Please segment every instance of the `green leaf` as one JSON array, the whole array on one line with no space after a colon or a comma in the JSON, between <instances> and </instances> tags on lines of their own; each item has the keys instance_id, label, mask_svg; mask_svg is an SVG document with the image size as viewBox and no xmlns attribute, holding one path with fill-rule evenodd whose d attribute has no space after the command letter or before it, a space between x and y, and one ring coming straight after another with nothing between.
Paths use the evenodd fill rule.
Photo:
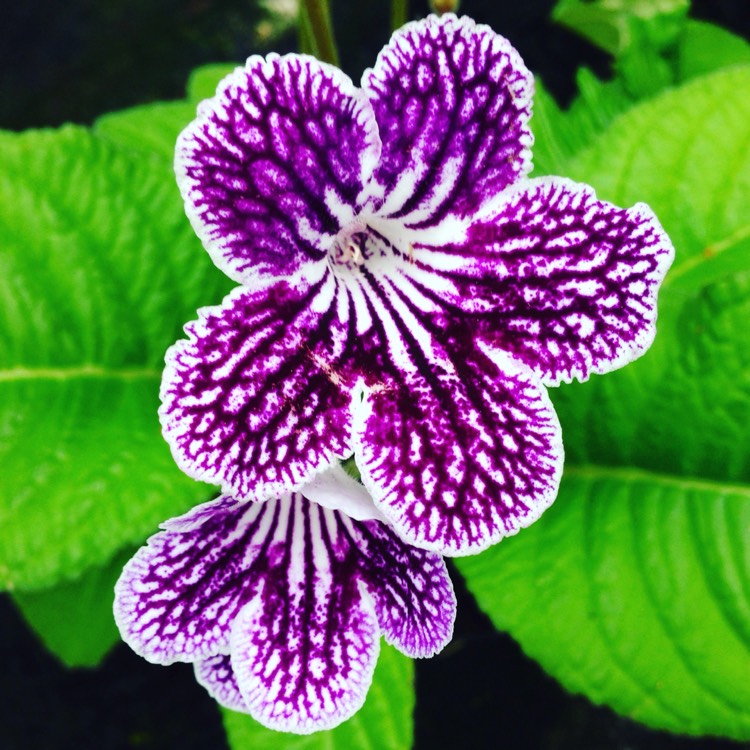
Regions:
<instances>
[{"instance_id":1,"label":"green leaf","mask_svg":"<svg viewBox=\"0 0 750 750\"><path fill-rule=\"evenodd\" d=\"M187 86L188 99L192 102L196 103L214 96L218 85L220 81L234 71L238 67L242 66L238 64L220 63L218 64L211 64L202 66L192 71Z\"/></svg>"},{"instance_id":2,"label":"green leaf","mask_svg":"<svg viewBox=\"0 0 750 750\"><path fill-rule=\"evenodd\" d=\"M35 631L47 648L68 667L92 667L97 665L114 645L121 639L113 618L113 589L125 563L132 556L133 550L129 549L118 555L104 567L89 568L80 578L59 585L53 588L34 592L16 592L12 596L27 622Z\"/></svg>"},{"instance_id":3,"label":"green leaf","mask_svg":"<svg viewBox=\"0 0 750 750\"><path fill-rule=\"evenodd\" d=\"M215 269L186 221L170 165L161 159L117 148L81 128L67 127L57 131L32 131L22 134L0 133L0 398L0 586L7 588L48 588L60 580L78 577L88 566L105 564L118 549L141 542L161 521L210 496L212 490L189 479L178 470L161 435L157 415L159 386L164 353L199 306L218 302L231 283Z\"/></svg>"},{"instance_id":4,"label":"green leaf","mask_svg":"<svg viewBox=\"0 0 750 750\"><path fill-rule=\"evenodd\" d=\"M232 750L347 750L354 748L361 750L407 750L412 747L413 727L412 715L414 707L413 662L395 649L381 641L381 651L370 690L363 708L349 720L335 729L306 736L295 736L266 729L248 716L227 710L222 711L229 744Z\"/></svg>"},{"instance_id":5,"label":"green leaf","mask_svg":"<svg viewBox=\"0 0 750 750\"><path fill-rule=\"evenodd\" d=\"M750 44L743 38L712 24L691 19L684 26L677 51L676 63L678 80L685 81L722 68L750 63Z\"/></svg>"},{"instance_id":6,"label":"green leaf","mask_svg":"<svg viewBox=\"0 0 750 750\"><path fill-rule=\"evenodd\" d=\"M748 350L747 327L741 322L747 314L746 285L740 274L750 267L750 182L750 67L744 66L705 76L647 102L622 115L594 146L568 164L568 176L595 186L602 197L624 206L643 200L654 209L676 246L676 259L660 293L658 334L648 355L614 374L555 390L552 394L563 423L568 460L580 463L636 464L649 468L731 479L749 479L750 471L738 456L750 438L750 428L738 424L731 433L744 439L726 453L727 443L714 429L706 431L711 407L715 415L736 414L737 388L747 394L748 366L741 356L719 359L714 366L706 353L728 346L738 351ZM685 397L695 405L695 419L685 419ZM723 321L724 330L706 324L709 318ZM669 431L679 432L681 440L664 439ZM721 344L721 337L729 336L729 344Z\"/></svg>"},{"instance_id":7,"label":"green leaf","mask_svg":"<svg viewBox=\"0 0 750 750\"><path fill-rule=\"evenodd\" d=\"M635 719L673 731L750 739L750 698L747 678L750 644L750 325L750 66L717 71L625 111L593 144L567 163L567 175L595 186L602 197L624 206L643 200L652 206L675 242L677 258L661 290L657 341L645 356L620 371L550 391L562 421L567 470L558 500L539 522L479 557L458 561L469 587L498 626L511 632L526 650L566 686Z\"/></svg>"},{"instance_id":8,"label":"green leaf","mask_svg":"<svg viewBox=\"0 0 750 750\"><path fill-rule=\"evenodd\" d=\"M747 678L750 661L750 487L642 472L635 469L588 466L568 469L557 501L537 524L479 556L456 560L482 608L499 628L513 633L527 653L572 691L585 693L595 703L606 703L624 715L653 726L684 733L725 735L739 739L750 739L750 682Z\"/></svg>"},{"instance_id":9,"label":"green leaf","mask_svg":"<svg viewBox=\"0 0 750 750\"><path fill-rule=\"evenodd\" d=\"M583 68L577 72L578 95L566 111L561 110L539 80L536 81L533 116L531 124L535 139L533 148L534 176L566 174L568 162L576 155L592 144L618 116L635 105L637 98L627 90L622 80L602 81L587 69Z\"/></svg>"},{"instance_id":10,"label":"green leaf","mask_svg":"<svg viewBox=\"0 0 750 750\"><path fill-rule=\"evenodd\" d=\"M192 102L174 102L144 105L108 114L99 118L94 125L94 133L118 145L131 149L155 154L163 158L171 164L174 159L175 145L178 134L196 117L196 107Z\"/></svg>"},{"instance_id":11,"label":"green leaf","mask_svg":"<svg viewBox=\"0 0 750 750\"><path fill-rule=\"evenodd\" d=\"M678 32L681 23L690 5L689 0L559 0L553 11L553 19L577 32L613 55L618 56L633 43L631 21L635 19L648 22L652 30L652 40L660 46L666 46Z\"/></svg>"}]
</instances>

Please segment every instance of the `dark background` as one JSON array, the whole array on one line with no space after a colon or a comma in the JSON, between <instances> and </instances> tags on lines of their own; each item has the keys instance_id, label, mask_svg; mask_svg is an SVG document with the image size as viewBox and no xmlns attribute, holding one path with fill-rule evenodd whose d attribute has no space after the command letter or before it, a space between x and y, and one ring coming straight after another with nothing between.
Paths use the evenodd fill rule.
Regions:
<instances>
[{"instance_id":1,"label":"dark background","mask_svg":"<svg viewBox=\"0 0 750 750\"><path fill-rule=\"evenodd\" d=\"M253 29L258 17L252 0L24 0L4 4L0 25L0 128L18 129L58 125L70 121L86 124L104 112L146 102L181 97L189 70L204 62L239 61L256 51ZM0 750L227 750L218 707L196 683L187 664L163 668L150 665L119 644L98 670L64 670L29 632L8 598L0 595ZM454 642L437 658L417 663L416 749L421 750L505 748L511 750L750 750L750 745L712 739L690 739L651 731L567 693L525 656L509 637L494 632L456 576L460 606ZM563 103L573 97L575 69L584 64L606 76L609 59L584 41L547 21L553 0L464 0L460 10L509 37L531 70L540 75L548 89ZM356 80L389 37L387 2L332 0L342 67ZM750 0L694 0L692 16L718 23L750 39ZM296 40L289 36L273 46L280 51L293 51ZM412 0L413 18L426 13L426 2Z\"/></svg>"}]
</instances>

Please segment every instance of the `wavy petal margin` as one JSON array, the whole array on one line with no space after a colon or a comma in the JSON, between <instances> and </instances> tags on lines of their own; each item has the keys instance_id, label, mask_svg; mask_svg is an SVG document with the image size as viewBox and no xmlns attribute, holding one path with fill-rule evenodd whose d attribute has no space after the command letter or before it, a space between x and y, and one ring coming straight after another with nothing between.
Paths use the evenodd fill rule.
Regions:
<instances>
[{"instance_id":1,"label":"wavy petal margin","mask_svg":"<svg viewBox=\"0 0 750 750\"><path fill-rule=\"evenodd\" d=\"M643 203L624 209L597 198L593 188L563 178L547 177L523 181L504 193L474 221L463 244L429 253L425 248L417 255L425 268L431 266L436 279L432 287L455 314L474 321L501 348L527 363L548 386L613 371L643 354L651 344L656 333L657 292L674 257L673 245L650 208Z\"/></svg>"},{"instance_id":2,"label":"wavy petal margin","mask_svg":"<svg viewBox=\"0 0 750 750\"><path fill-rule=\"evenodd\" d=\"M228 296L221 306L200 310L200 319L185 326L190 339L178 342L168 352L162 381L160 414L164 435L180 468L193 478L221 485L224 492L238 499L259 501L297 489L337 460L350 454L350 387L340 366L348 334L338 321L330 296L332 283L321 282L303 292L282 281L253 291L240 288Z\"/></svg>"},{"instance_id":3,"label":"wavy petal margin","mask_svg":"<svg viewBox=\"0 0 750 750\"><path fill-rule=\"evenodd\" d=\"M254 56L221 82L215 97L200 104L197 119L182 132L177 143L175 166L177 180L193 227L217 266L235 281L246 285L258 276L288 277L306 264L321 262L339 229L354 217L354 207L380 156L380 142L372 109L365 96L342 71L304 55L270 55L265 58Z\"/></svg>"},{"instance_id":4,"label":"wavy petal margin","mask_svg":"<svg viewBox=\"0 0 750 750\"><path fill-rule=\"evenodd\" d=\"M486 347L474 347L470 340L442 362L429 362L424 368L384 377L379 384L365 388L363 401L354 403L355 457L364 484L379 509L408 543L449 556L472 555L531 524L556 499L564 457L560 424L544 387L525 365L506 354Z\"/></svg>"},{"instance_id":5,"label":"wavy petal margin","mask_svg":"<svg viewBox=\"0 0 750 750\"><path fill-rule=\"evenodd\" d=\"M446 14L411 23L396 32L379 56L374 68L364 73L362 84L372 103L382 142L382 157L368 192L379 202L377 212L381 217L398 218L410 226L434 225L447 214L470 215L531 169L531 146L533 139L529 126L534 83L532 76L511 44L487 26L475 24L470 18Z\"/></svg>"},{"instance_id":6,"label":"wavy petal margin","mask_svg":"<svg viewBox=\"0 0 750 750\"><path fill-rule=\"evenodd\" d=\"M428 656L440 651L452 636L456 599L442 558L404 543L391 528L377 521L356 521L343 514L311 502L298 493L262 503L239 503L225 496L170 522L126 566L115 590L115 618L124 640L139 654L156 663L194 662L197 678L219 702L233 709L247 712L267 727L304 734L335 726L356 712L364 701L378 656L380 634L409 656Z\"/></svg>"}]
</instances>

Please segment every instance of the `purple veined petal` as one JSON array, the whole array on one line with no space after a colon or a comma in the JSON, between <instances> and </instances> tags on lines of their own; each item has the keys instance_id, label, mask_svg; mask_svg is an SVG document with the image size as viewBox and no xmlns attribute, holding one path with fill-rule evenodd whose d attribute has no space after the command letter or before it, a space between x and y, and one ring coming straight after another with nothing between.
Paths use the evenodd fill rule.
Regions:
<instances>
[{"instance_id":1,"label":"purple veined petal","mask_svg":"<svg viewBox=\"0 0 750 750\"><path fill-rule=\"evenodd\" d=\"M399 218L409 225L431 226L450 212L462 216L473 213L494 195L530 171L532 135L528 123L532 107L533 78L510 43L487 26L475 24L471 19L448 14L408 24L396 32L379 56L374 68L365 72L362 84L372 103L383 143L381 162L375 172L370 194L380 205L380 215Z\"/></svg>"},{"instance_id":2,"label":"purple veined petal","mask_svg":"<svg viewBox=\"0 0 750 750\"><path fill-rule=\"evenodd\" d=\"M364 483L377 505L403 538L415 546L449 556L472 555L531 524L556 499L564 456L559 422L544 387L526 366L500 351L473 345L470 337L456 344L457 351L444 360L424 360L419 368L386 374L380 382L367 385L361 404L355 402L355 458Z\"/></svg>"},{"instance_id":3,"label":"purple veined petal","mask_svg":"<svg viewBox=\"0 0 750 750\"><path fill-rule=\"evenodd\" d=\"M126 567L116 587L115 617L124 639L140 654L153 662L195 661L198 680L225 706L247 712L269 728L304 733L330 728L349 717L362 705L372 677L381 633L404 652L417 657L439 652L451 637L456 603L443 559L432 553L407 546L391 528L377 521L360 522L294 494L262 503L238 503L224 497L194 509L154 536Z\"/></svg>"},{"instance_id":4,"label":"purple veined petal","mask_svg":"<svg viewBox=\"0 0 750 750\"><path fill-rule=\"evenodd\" d=\"M246 284L259 275L286 277L309 264L322 261L338 230L353 219L358 198L379 159L380 143L372 109L364 95L342 71L307 56L272 54L265 58L254 56L220 83L216 96L200 105L197 119L182 132L177 143L175 167L178 181L192 225L216 264L235 281Z\"/></svg>"},{"instance_id":5,"label":"purple veined petal","mask_svg":"<svg viewBox=\"0 0 750 750\"><path fill-rule=\"evenodd\" d=\"M654 340L658 289L674 257L674 248L652 211L644 203L625 209L597 199L593 188L560 177L526 180L506 192L472 224L465 243L431 253L425 247L417 253L421 266L434 272L433 296L441 296L449 309L474 316L476 325L500 347L530 365L546 385L587 379L591 373L605 373L621 367L644 353Z\"/></svg>"},{"instance_id":6,"label":"purple veined petal","mask_svg":"<svg viewBox=\"0 0 750 750\"><path fill-rule=\"evenodd\" d=\"M319 580L313 583L316 593L304 589L291 601L287 591L276 591L271 586L246 606L234 624L231 651L232 666L247 710L257 721L270 729L305 734L333 728L350 717L362 707L371 683L380 648L379 629L372 601L351 591L341 592ZM306 604L314 609L308 614L302 609ZM280 586L287 587L287 581L281 581Z\"/></svg>"},{"instance_id":7,"label":"purple veined petal","mask_svg":"<svg viewBox=\"0 0 750 750\"><path fill-rule=\"evenodd\" d=\"M240 692L237 683L231 664L231 657L227 654L221 654L199 661L194 664L196 679L218 703L231 710L243 713L248 713L248 709Z\"/></svg>"},{"instance_id":8,"label":"purple veined petal","mask_svg":"<svg viewBox=\"0 0 750 750\"><path fill-rule=\"evenodd\" d=\"M443 560L435 554L409 547L388 527L376 521L359 522L296 495L290 508L285 556L264 578L263 585L234 622L231 640L231 660L239 689L252 716L269 728L304 734L334 727L357 711L365 700L378 654L380 633L407 654L424 657L438 652L451 638L455 613L455 599Z\"/></svg>"},{"instance_id":9,"label":"purple veined petal","mask_svg":"<svg viewBox=\"0 0 750 750\"><path fill-rule=\"evenodd\" d=\"M246 568L252 568L255 558L271 544L266 531L273 518L263 511L265 504L247 506L257 512L244 512L244 506L229 498L221 498L196 507L187 514L166 525L166 529L153 536L126 565L115 587L114 617L123 639L137 653L153 663L166 664L197 661L228 652L231 626L247 598L251 596L259 581L246 575ZM248 540L260 541L255 549Z\"/></svg>"},{"instance_id":10,"label":"purple veined petal","mask_svg":"<svg viewBox=\"0 0 750 750\"><path fill-rule=\"evenodd\" d=\"M335 284L329 271L317 285L300 291L281 281L255 290L237 288L220 306L199 311L200 318L185 327L190 339L177 342L168 352L161 390L162 405L160 413L164 434L181 469L194 478L220 485L226 493L238 499L261 500L297 489L336 460L350 455L350 387L341 366L350 333L340 322L335 301Z\"/></svg>"},{"instance_id":11,"label":"purple veined petal","mask_svg":"<svg viewBox=\"0 0 750 750\"><path fill-rule=\"evenodd\" d=\"M386 641L411 658L429 657L439 652L451 640L456 610L456 597L442 557L404 543L389 526L374 521L359 525L348 524L362 554L360 563L365 584L374 597L378 621Z\"/></svg>"}]
</instances>

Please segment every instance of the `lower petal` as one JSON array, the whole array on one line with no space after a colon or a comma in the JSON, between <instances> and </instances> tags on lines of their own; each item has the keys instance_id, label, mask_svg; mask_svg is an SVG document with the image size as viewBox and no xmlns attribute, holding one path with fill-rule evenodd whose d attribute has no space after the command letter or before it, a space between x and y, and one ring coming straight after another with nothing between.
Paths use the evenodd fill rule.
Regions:
<instances>
[{"instance_id":1,"label":"lower petal","mask_svg":"<svg viewBox=\"0 0 750 750\"><path fill-rule=\"evenodd\" d=\"M355 456L363 481L381 511L408 543L446 555L464 555L476 553L533 522L555 500L562 471L563 453L560 425L545 390L529 369L504 353L467 346L459 355L384 379L380 385L366 390L361 405L355 408Z\"/></svg>"},{"instance_id":2,"label":"lower petal","mask_svg":"<svg viewBox=\"0 0 750 750\"><path fill-rule=\"evenodd\" d=\"M361 553L360 570L365 584L375 600L378 622L386 640L411 658L429 657L441 651L451 639L456 612L456 599L443 557L409 545L401 540L390 526L375 522L349 525Z\"/></svg>"},{"instance_id":3,"label":"lower petal","mask_svg":"<svg viewBox=\"0 0 750 750\"><path fill-rule=\"evenodd\" d=\"M247 713L248 709L240 692L231 664L231 660L229 654L221 654L195 663L194 669L197 680L219 704L231 710Z\"/></svg>"},{"instance_id":4,"label":"lower petal","mask_svg":"<svg viewBox=\"0 0 750 750\"><path fill-rule=\"evenodd\" d=\"M265 551L273 508L268 504L240 504L230 498L224 497L197 507L184 516L167 522L165 529L151 538L126 565L115 587L114 616L122 637L137 653L154 663L169 664L176 661L191 662L227 652L232 622L257 585L256 562L258 554Z\"/></svg>"},{"instance_id":5,"label":"lower petal","mask_svg":"<svg viewBox=\"0 0 750 750\"><path fill-rule=\"evenodd\" d=\"M244 608L234 624L231 642L232 664L242 696L250 714L262 724L272 729L305 734L334 727L354 714L363 704L371 682L379 651L379 629L372 600L337 582L318 577L304 592L289 592L286 581L267 579L265 588Z\"/></svg>"}]
</instances>

